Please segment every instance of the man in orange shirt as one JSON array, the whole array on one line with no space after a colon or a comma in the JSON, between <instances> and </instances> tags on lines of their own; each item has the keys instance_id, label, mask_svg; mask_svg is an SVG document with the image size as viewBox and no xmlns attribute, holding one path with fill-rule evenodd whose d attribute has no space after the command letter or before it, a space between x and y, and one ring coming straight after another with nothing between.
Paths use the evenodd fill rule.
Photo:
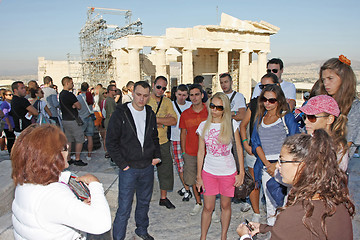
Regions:
<instances>
[{"instance_id":1,"label":"man in orange shirt","mask_svg":"<svg viewBox=\"0 0 360 240\"><path fill-rule=\"evenodd\" d=\"M195 215L199 213L202 209L202 205L200 195L196 188L197 161L198 141L198 136L196 133L197 128L201 122L206 120L208 116L207 106L202 102L203 94L201 85L197 84L190 85L189 91L190 99L192 103L191 107L184 111L181 115L180 119L179 128L181 129L180 138L182 155L184 159L184 171L183 175L185 184L192 187L196 202L194 209L190 213L190 215Z\"/></svg>"}]
</instances>

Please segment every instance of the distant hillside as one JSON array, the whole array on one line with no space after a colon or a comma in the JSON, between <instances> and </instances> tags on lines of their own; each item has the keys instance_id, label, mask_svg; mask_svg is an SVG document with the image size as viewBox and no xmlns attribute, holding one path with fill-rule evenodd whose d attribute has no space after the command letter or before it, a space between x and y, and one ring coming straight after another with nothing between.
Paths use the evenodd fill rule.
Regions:
<instances>
[{"instance_id":1,"label":"distant hillside","mask_svg":"<svg viewBox=\"0 0 360 240\"><path fill-rule=\"evenodd\" d=\"M30 74L32 75L14 75L4 76L0 76L0 80L17 80L26 82L30 80L37 80L38 78L39 77L35 74Z\"/></svg>"}]
</instances>

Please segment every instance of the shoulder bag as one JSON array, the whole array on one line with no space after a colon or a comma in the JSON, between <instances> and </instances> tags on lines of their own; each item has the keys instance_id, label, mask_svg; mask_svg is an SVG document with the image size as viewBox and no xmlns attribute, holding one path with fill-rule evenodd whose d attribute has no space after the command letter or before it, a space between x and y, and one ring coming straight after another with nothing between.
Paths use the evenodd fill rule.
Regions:
<instances>
[{"instance_id":1,"label":"shoulder bag","mask_svg":"<svg viewBox=\"0 0 360 240\"><path fill-rule=\"evenodd\" d=\"M73 116L78 125L79 126L83 126L84 124L84 123L80 117L79 116L75 116L65 105L66 104L63 104L64 108Z\"/></svg>"},{"instance_id":2,"label":"shoulder bag","mask_svg":"<svg viewBox=\"0 0 360 240\"><path fill-rule=\"evenodd\" d=\"M249 170L245 170L244 179L243 184L237 187L235 187L234 198L239 199L243 199L250 195L250 193L254 190L255 186L255 183L253 178L249 172L247 171ZM232 151L234 156L235 164L236 162L237 173L239 173L240 172L238 158L236 146L236 141L235 139L233 126L231 120L232 132L233 136L232 143Z\"/></svg>"}]
</instances>

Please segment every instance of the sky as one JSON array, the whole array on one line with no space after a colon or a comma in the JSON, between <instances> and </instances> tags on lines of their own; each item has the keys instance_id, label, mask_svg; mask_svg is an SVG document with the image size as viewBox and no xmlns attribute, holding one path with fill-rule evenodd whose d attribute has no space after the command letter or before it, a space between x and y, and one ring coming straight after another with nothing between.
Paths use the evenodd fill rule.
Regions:
<instances>
[{"instance_id":1,"label":"sky","mask_svg":"<svg viewBox=\"0 0 360 240\"><path fill-rule=\"evenodd\" d=\"M97 7L127 9L132 11L132 20L140 18L143 24L143 34L153 36L165 35L166 28L175 27L179 28L192 27L198 25L216 25L220 23L220 17L222 12L243 20L259 21L263 20L280 28L279 32L271 37L271 52L267 58L280 57L286 63L308 62L312 61L323 60L343 54L351 60L360 60L360 1L356 0L341 1L327 0L304 0L300 1L282 0L265 1L261 0L254 1L248 0L185 0L181 1L117 0L0 0L0 75L14 75L37 74L37 59L41 56L48 60L67 60L67 54L80 55L79 31L85 22L88 7ZM103 15L109 24L124 25L124 16Z\"/></svg>"}]
</instances>

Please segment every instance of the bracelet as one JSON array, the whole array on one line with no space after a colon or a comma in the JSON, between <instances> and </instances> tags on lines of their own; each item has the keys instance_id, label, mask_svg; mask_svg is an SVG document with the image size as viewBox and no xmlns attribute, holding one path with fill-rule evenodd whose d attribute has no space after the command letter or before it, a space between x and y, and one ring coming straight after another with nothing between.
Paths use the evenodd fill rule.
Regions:
<instances>
[{"instance_id":1,"label":"bracelet","mask_svg":"<svg viewBox=\"0 0 360 240\"><path fill-rule=\"evenodd\" d=\"M243 141L242 139L242 143L246 141L248 141L248 139L244 139Z\"/></svg>"},{"instance_id":2,"label":"bracelet","mask_svg":"<svg viewBox=\"0 0 360 240\"><path fill-rule=\"evenodd\" d=\"M186 152L182 152L181 155L184 155L185 153Z\"/></svg>"}]
</instances>

